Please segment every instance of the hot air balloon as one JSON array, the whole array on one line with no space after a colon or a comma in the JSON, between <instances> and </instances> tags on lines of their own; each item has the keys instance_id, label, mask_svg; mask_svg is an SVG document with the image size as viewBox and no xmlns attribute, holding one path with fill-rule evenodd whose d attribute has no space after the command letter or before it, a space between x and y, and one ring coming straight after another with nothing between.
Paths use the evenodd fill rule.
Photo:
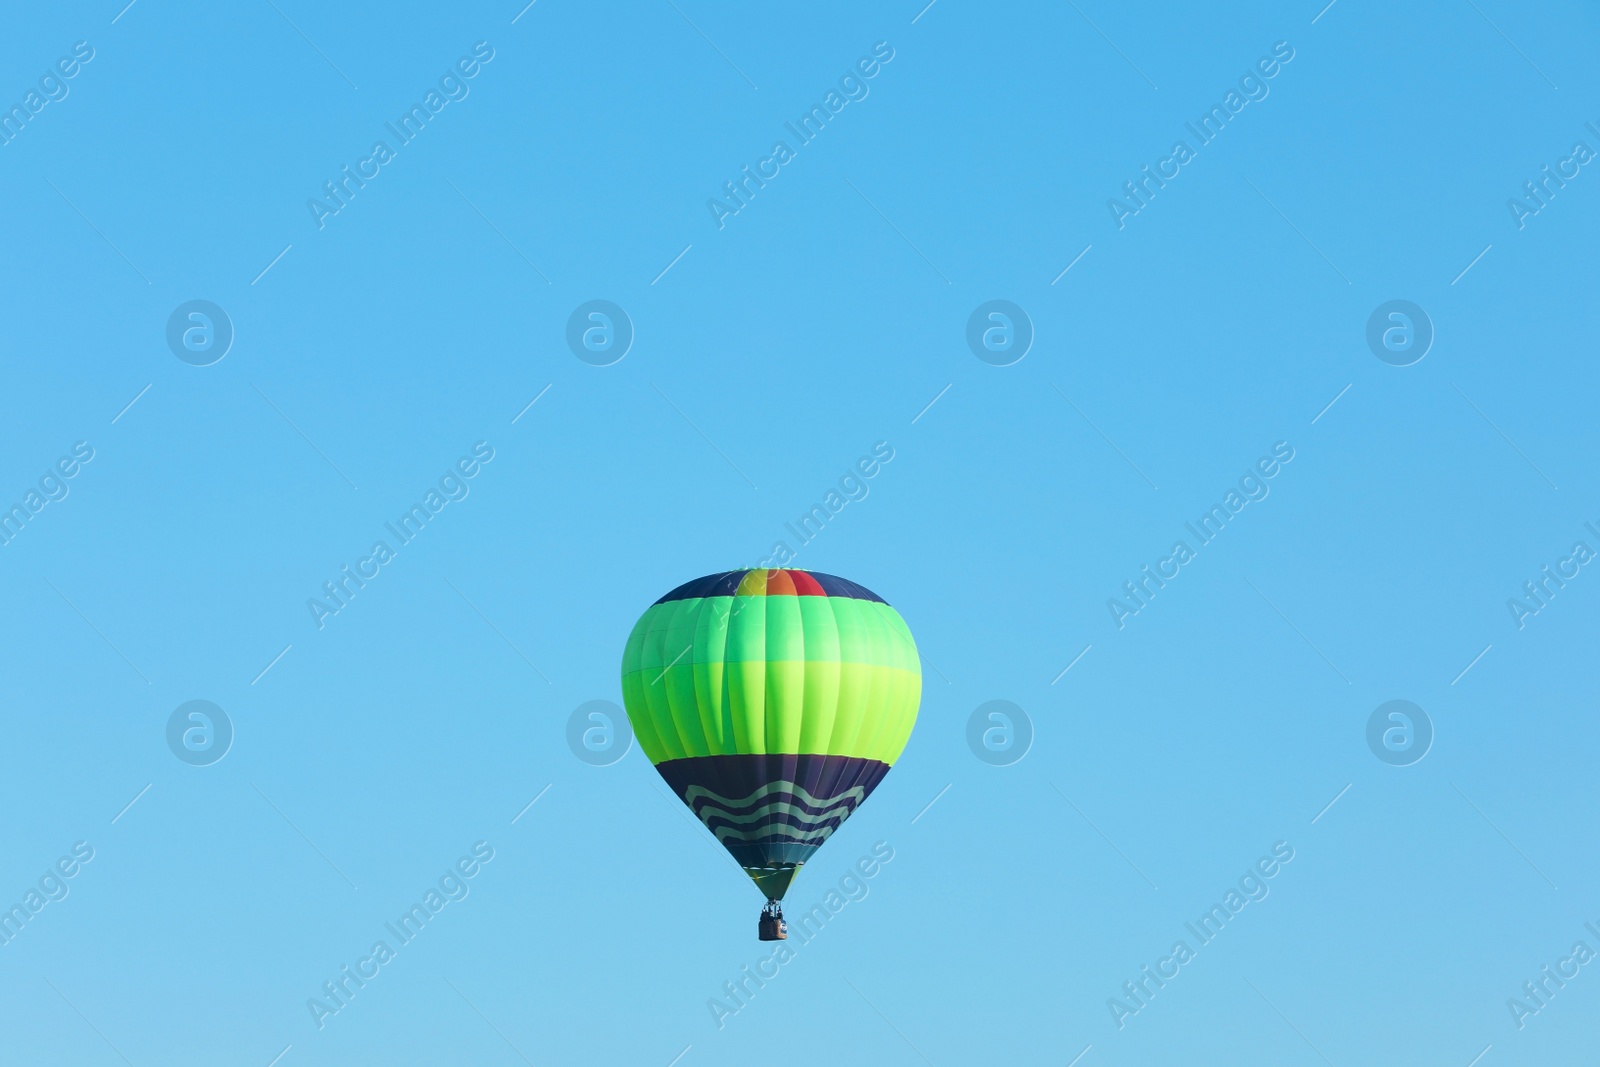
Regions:
<instances>
[{"instance_id":1,"label":"hot air balloon","mask_svg":"<svg viewBox=\"0 0 1600 1067\"><path fill-rule=\"evenodd\" d=\"M880 597L858 584L828 574L792 569L755 569L716 573L683 584L652 604L633 627L621 662L624 704L639 745L668 785L731 854L766 898L758 927L761 941L785 938L781 902L797 871L876 788L905 748L916 718L921 692L920 662L913 638L901 616Z\"/></svg>"}]
</instances>

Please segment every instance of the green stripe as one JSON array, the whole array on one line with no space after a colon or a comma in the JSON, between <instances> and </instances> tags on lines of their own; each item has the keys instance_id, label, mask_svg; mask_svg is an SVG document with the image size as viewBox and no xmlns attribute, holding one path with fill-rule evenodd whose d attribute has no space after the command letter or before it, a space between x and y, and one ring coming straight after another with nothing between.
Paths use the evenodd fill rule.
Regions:
<instances>
[{"instance_id":1,"label":"green stripe","mask_svg":"<svg viewBox=\"0 0 1600 1067\"><path fill-rule=\"evenodd\" d=\"M920 698L920 665L910 632L897 612L886 604L850 598L765 596L696 598L653 605L637 622L624 651L622 677L624 702L641 746L653 763L692 756L751 753L812 753L877 759L892 764L907 743Z\"/></svg>"},{"instance_id":2,"label":"green stripe","mask_svg":"<svg viewBox=\"0 0 1600 1067\"><path fill-rule=\"evenodd\" d=\"M628 640L624 656L625 669L661 668L672 662L703 662L712 659L728 662L787 658L862 662L919 670L914 642L902 618L889 604L849 598L766 596L698 598L655 604L638 621ZM887 626L897 640L887 640L883 627ZM784 653L803 646L805 655Z\"/></svg>"}]
</instances>

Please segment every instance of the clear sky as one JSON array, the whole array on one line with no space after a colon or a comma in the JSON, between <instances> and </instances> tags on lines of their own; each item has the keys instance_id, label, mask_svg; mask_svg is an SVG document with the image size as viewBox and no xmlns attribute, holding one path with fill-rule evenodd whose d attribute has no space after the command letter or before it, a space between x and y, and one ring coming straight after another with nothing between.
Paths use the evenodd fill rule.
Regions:
<instances>
[{"instance_id":1,"label":"clear sky","mask_svg":"<svg viewBox=\"0 0 1600 1067\"><path fill-rule=\"evenodd\" d=\"M0 836L0 1020L7 1063L153 1065L979 1063L1553 1064L1592 1055L1600 990L1600 860L1595 857L1600 488L1593 461L1600 101L1593 8L1577 3L1114 5L1108 3L717 5L698 0L370 5L97 3L19 8L0 37L0 186L9 208L0 277L0 631L5 749ZM847 576L900 610L923 653L925 696L911 743L882 786L795 881L790 916L821 902L867 857L820 930L780 962L754 937L760 898L631 745L619 759L578 758L568 721L587 701L619 702L622 643L649 603L688 578L770 560ZM827 498L874 448L892 455L871 477ZM409 941L389 930L418 903L430 919ZM789 529L818 504L827 518L806 542Z\"/></svg>"}]
</instances>

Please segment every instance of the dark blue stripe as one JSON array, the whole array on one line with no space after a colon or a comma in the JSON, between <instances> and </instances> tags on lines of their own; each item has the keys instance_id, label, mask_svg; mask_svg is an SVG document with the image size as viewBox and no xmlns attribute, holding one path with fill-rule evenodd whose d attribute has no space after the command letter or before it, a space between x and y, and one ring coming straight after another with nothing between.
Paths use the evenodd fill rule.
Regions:
<instances>
[{"instance_id":1,"label":"dark blue stripe","mask_svg":"<svg viewBox=\"0 0 1600 1067\"><path fill-rule=\"evenodd\" d=\"M748 570L737 570L709 575L686 582L657 600L657 604L678 600L718 596L732 596Z\"/></svg>"},{"instance_id":2,"label":"dark blue stripe","mask_svg":"<svg viewBox=\"0 0 1600 1067\"><path fill-rule=\"evenodd\" d=\"M722 596L733 596L748 570L736 570L709 575L684 583L659 599L656 604L687 599ZM887 603L879 596L862 586L843 578L819 572L806 571L830 597L839 597Z\"/></svg>"},{"instance_id":3,"label":"dark blue stripe","mask_svg":"<svg viewBox=\"0 0 1600 1067\"><path fill-rule=\"evenodd\" d=\"M828 595L886 603L881 597L862 586L843 578L819 572L807 572L813 577Z\"/></svg>"}]
</instances>

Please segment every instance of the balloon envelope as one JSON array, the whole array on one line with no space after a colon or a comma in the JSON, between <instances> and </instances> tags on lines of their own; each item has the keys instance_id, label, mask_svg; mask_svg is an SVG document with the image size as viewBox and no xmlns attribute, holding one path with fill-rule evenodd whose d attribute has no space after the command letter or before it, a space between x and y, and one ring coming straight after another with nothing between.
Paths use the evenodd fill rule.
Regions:
<instances>
[{"instance_id":1,"label":"balloon envelope","mask_svg":"<svg viewBox=\"0 0 1600 1067\"><path fill-rule=\"evenodd\" d=\"M915 721L921 690L920 662L912 636L900 615L876 594L844 579L816 572L783 569L729 571L690 581L655 602L636 623L623 653L622 686L626 710L640 746L670 787L707 826L769 899L782 899L796 871L874 790L903 751Z\"/></svg>"}]
</instances>

